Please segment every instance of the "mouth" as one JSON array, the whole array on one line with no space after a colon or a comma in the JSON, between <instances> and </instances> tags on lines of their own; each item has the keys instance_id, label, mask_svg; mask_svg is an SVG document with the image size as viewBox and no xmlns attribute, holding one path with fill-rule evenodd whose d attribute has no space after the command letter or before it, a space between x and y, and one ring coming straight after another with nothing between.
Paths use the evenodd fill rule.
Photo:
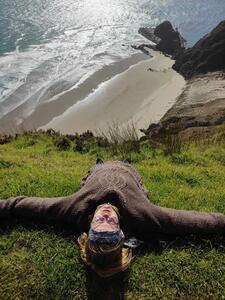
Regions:
<instances>
[{"instance_id":1,"label":"mouth","mask_svg":"<svg viewBox=\"0 0 225 300\"><path fill-rule=\"evenodd\" d=\"M104 204L100 206L99 205L99 209L104 210L111 210L112 207L110 206L112 205Z\"/></svg>"},{"instance_id":2,"label":"mouth","mask_svg":"<svg viewBox=\"0 0 225 300\"><path fill-rule=\"evenodd\" d=\"M100 210L104 212L111 213L113 212L111 211L115 211L118 216L118 212L113 205L107 203L103 203L105 204L102 204L97 207L97 211Z\"/></svg>"},{"instance_id":3,"label":"mouth","mask_svg":"<svg viewBox=\"0 0 225 300\"><path fill-rule=\"evenodd\" d=\"M111 208L104 207L103 209L102 207L102 212L107 213L111 213Z\"/></svg>"}]
</instances>

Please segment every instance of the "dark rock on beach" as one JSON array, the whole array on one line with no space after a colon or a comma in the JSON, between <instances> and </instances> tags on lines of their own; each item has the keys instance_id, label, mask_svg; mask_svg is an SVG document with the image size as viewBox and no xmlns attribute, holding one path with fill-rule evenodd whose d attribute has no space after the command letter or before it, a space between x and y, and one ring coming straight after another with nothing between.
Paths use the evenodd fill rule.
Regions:
<instances>
[{"instance_id":1,"label":"dark rock on beach","mask_svg":"<svg viewBox=\"0 0 225 300\"><path fill-rule=\"evenodd\" d=\"M161 39L159 43L156 45L156 49L170 55L175 55L178 53L183 52L183 51L185 47L185 42L186 42L177 29L175 31L172 25L169 21L165 21L156 27L154 31L154 34Z\"/></svg>"},{"instance_id":2,"label":"dark rock on beach","mask_svg":"<svg viewBox=\"0 0 225 300\"><path fill-rule=\"evenodd\" d=\"M193 75L202 74L209 72L224 70L225 68L225 20L220 22L217 27L212 30L209 34L207 34L194 45L193 47L186 50L182 53L179 53L175 58L176 62L173 66L174 69L181 74L187 79L192 77Z\"/></svg>"},{"instance_id":3,"label":"dark rock on beach","mask_svg":"<svg viewBox=\"0 0 225 300\"><path fill-rule=\"evenodd\" d=\"M158 44L160 42L160 38L155 35L154 32L154 28L142 27L138 30L138 34L139 33L146 38L156 44Z\"/></svg>"},{"instance_id":4,"label":"dark rock on beach","mask_svg":"<svg viewBox=\"0 0 225 300\"><path fill-rule=\"evenodd\" d=\"M177 28L175 31L172 25L169 21L164 21L164 22L157 26L155 29L151 28L140 28L138 32L148 39L155 43L156 45L154 49L161 51L165 54L171 55L174 56L184 51L185 45L185 40L178 31Z\"/></svg>"},{"instance_id":5,"label":"dark rock on beach","mask_svg":"<svg viewBox=\"0 0 225 300\"><path fill-rule=\"evenodd\" d=\"M150 55L149 50L149 49L153 49L152 45L148 44L142 44L137 46L135 45L131 45L132 48L136 50L140 50L144 53L148 55Z\"/></svg>"}]
</instances>

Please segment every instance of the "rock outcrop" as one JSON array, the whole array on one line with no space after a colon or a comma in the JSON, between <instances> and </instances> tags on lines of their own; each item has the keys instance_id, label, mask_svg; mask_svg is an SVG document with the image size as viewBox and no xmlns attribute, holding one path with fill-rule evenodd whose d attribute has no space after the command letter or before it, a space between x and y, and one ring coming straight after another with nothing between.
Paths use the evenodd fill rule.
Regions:
<instances>
[{"instance_id":1,"label":"rock outcrop","mask_svg":"<svg viewBox=\"0 0 225 300\"><path fill-rule=\"evenodd\" d=\"M168 21L165 21L159 25L154 29L150 28L140 28L138 32L148 39L155 43L156 43L155 49L161 51L166 54L174 56L179 54L184 51L185 47L185 41L178 31L173 28L172 24Z\"/></svg>"},{"instance_id":2,"label":"rock outcrop","mask_svg":"<svg viewBox=\"0 0 225 300\"><path fill-rule=\"evenodd\" d=\"M223 70L225 69L225 20L220 22L216 28L206 35L196 43L193 47L188 49L183 52L176 55L175 58L176 62L173 66L173 68L187 79L191 78L194 75Z\"/></svg>"},{"instance_id":3,"label":"rock outcrop","mask_svg":"<svg viewBox=\"0 0 225 300\"><path fill-rule=\"evenodd\" d=\"M183 37L180 34L177 29L175 31L172 25L169 21L165 21L159 25L155 28L154 33L156 36L160 38L160 42L156 45L156 49L165 53L173 56L178 54L179 53L183 52L183 51L185 47L185 41Z\"/></svg>"},{"instance_id":4,"label":"rock outcrop","mask_svg":"<svg viewBox=\"0 0 225 300\"><path fill-rule=\"evenodd\" d=\"M146 38L156 44L158 44L160 42L160 38L155 35L154 32L154 28L148 27L141 27L140 29L139 27L138 33L139 33Z\"/></svg>"}]
</instances>

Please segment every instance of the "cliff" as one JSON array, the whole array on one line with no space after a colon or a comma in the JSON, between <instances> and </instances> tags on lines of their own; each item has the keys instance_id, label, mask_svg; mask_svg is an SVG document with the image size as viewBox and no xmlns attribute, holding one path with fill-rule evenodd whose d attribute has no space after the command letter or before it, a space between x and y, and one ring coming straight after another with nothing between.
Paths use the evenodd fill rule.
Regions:
<instances>
[{"instance_id":1,"label":"cliff","mask_svg":"<svg viewBox=\"0 0 225 300\"><path fill-rule=\"evenodd\" d=\"M200 74L204 74L208 72L220 71L225 69L225 20L218 24L213 30L198 41L193 47L181 52L175 56L176 63L173 66L174 69L188 79L196 75Z\"/></svg>"},{"instance_id":2,"label":"cliff","mask_svg":"<svg viewBox=\"0 0 225 300\"><path fill-rule=\"evenodd\" d=\"M155 43L157 45L152 47L156 50L163 52L165 54L174 56L184 51L185 47L185 40L178 31L177 28L175 31L172 25L169 21L164 21L164 22L160 24L155 28L148 28L144 27L140 28L138 32L148 39Z\"/></svg>"},{"instance_id":3,"label":"cliff","mask_svg":"<svg viewBox=\"0 0 225 300\"><path fill-rule=\"evenodd\" d=\"M225 75L224 71L225 67L225 21L222 21L219 25L208 34L199 40L192 48L186 49L177 44L176 49L173 53L173 57L176 61L172 67L186 78L186 85L182 93L172 107L163 117L158 124L151 124L148 129L142 131L149 137L155 139L164 139L171 135L177 135L182 140L197 139L211 136L217 133L224 134L225 130L225 96L224 92L225 82ZM153 31L158 35L160 31L161 41L154 47L159 49L161 44L165 44L167 37L166 33L173 30L172 25L167 22L163 22ZM161 48L161 51L167 54L168 52ZM174 45L174 39L171 43Z\"/></svg>"}]
</instances>

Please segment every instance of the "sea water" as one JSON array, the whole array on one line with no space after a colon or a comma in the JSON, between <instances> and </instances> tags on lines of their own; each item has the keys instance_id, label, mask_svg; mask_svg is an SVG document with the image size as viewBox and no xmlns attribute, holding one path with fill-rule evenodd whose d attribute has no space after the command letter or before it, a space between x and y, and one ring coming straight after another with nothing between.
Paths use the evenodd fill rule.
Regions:
<instances>
[{"instance_id":1,"label":"sea water","mask_svg":"<svg viewBox=\"0 0 225 300\"><path fill-rule=\"evenodd\" d=\"M159 0L45 0L0 0L0 119L26 103L37 103L49 100L83 82L97 70L133 55L136 51L130 46L148 41L138 34L138 28L145 26L154 26L165 20L170 20L174 26L178 28L187 41L189 46L193 45L196 41L224 19L225 13L225 0L219 0Z\"/></svg>"}]
</instances>

